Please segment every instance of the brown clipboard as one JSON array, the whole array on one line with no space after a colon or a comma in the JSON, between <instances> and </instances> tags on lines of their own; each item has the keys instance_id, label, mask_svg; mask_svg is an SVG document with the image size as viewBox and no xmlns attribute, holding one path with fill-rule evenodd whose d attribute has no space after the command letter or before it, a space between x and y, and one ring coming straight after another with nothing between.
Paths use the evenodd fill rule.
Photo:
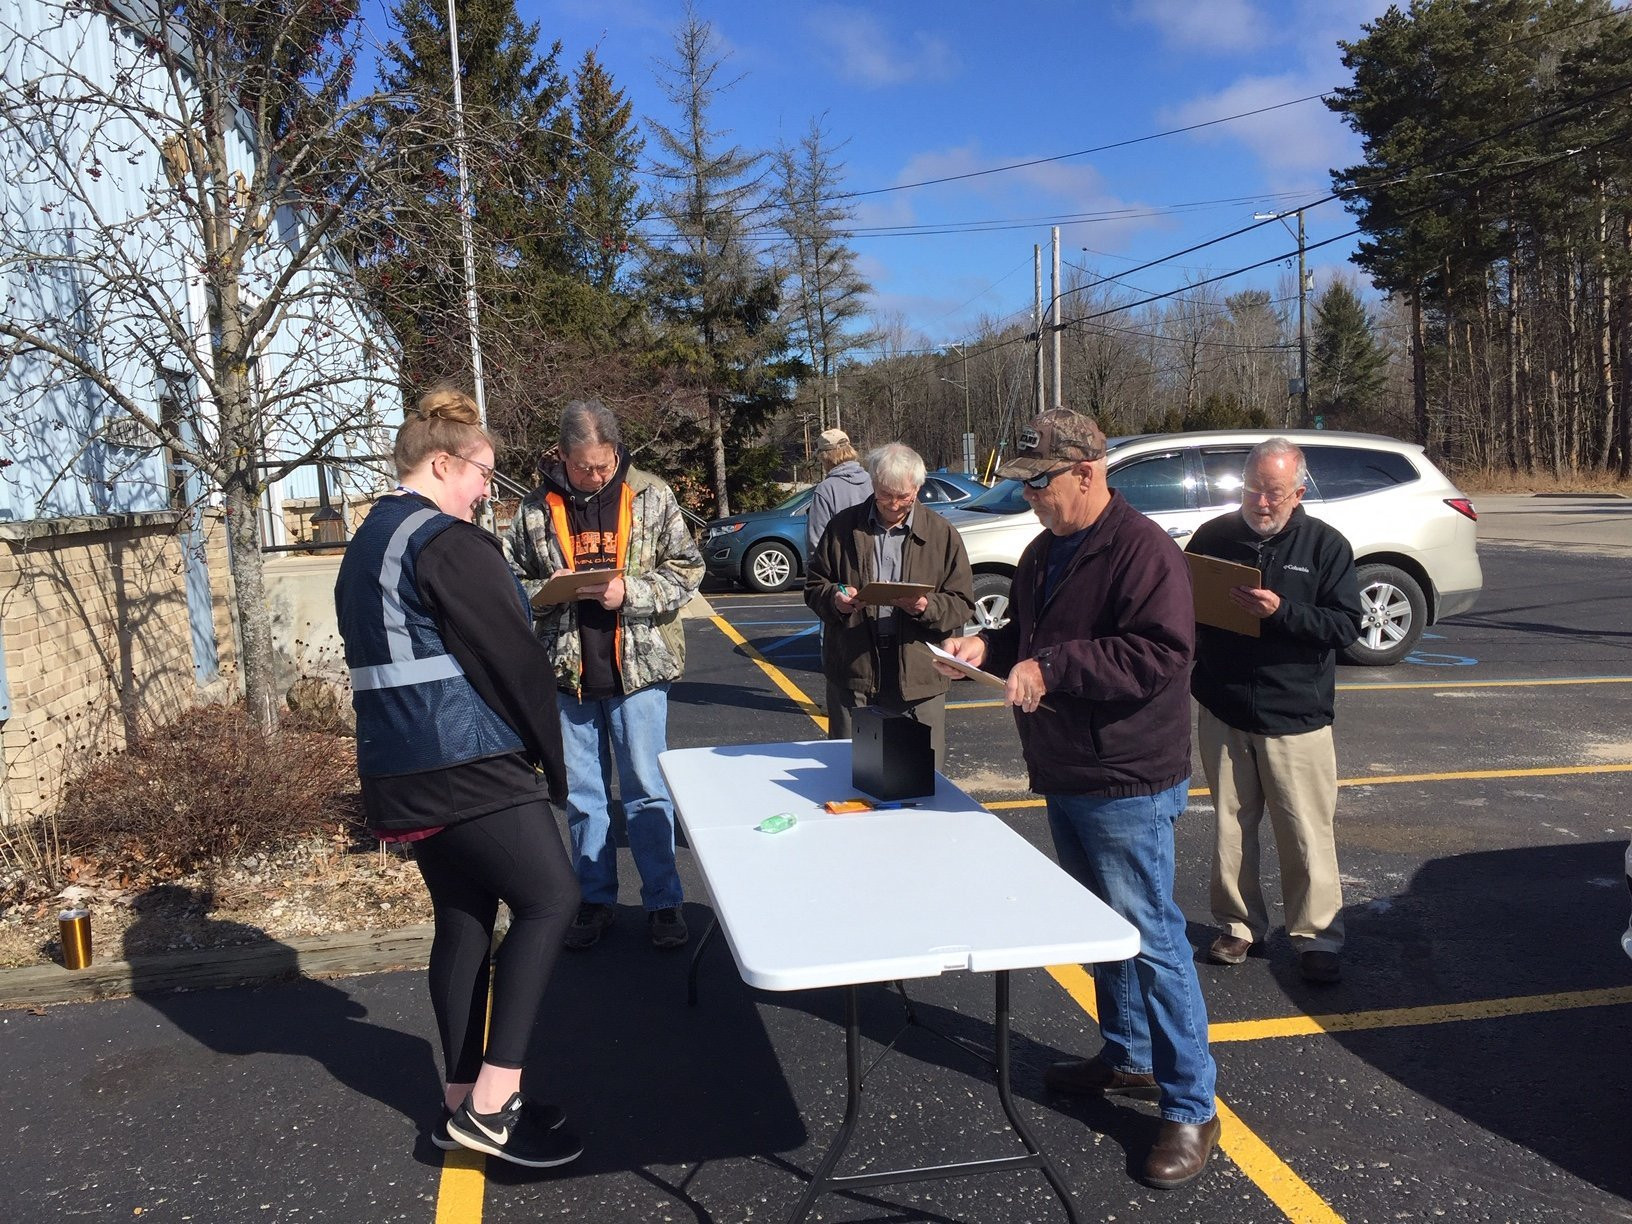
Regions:
<instances>
[{"instance_id":1,"label":"brown clipboard","mask_svg":"<svg viewBox=\"0 0 1632 1224\"><path fill-rule=\"evenodd\" d=\"M1231 588L1241 586L1262 588L1262 574L1258 568L1230 562L1202 554L1186 552L1185 556L1191 571L1195 616L1198 623L1253 637L1260 637L1260 620L1234 603L1228 595Z\"/></svg>"},{"instance_id":2,"label":"brown clipboard","mask_svg":"<svg viewBox=\"0 0 1632 1224\"><path fill-rule=\"evenodd\" d=\"M579 592L586 587L602 585L623 574L623 568L603 568L563 572L545 581L531 599L532 604L536 609L574 601L580 598Z\"/></svg>"},{"instance_id":3,"label":"brown clipboard","mask_svg":"<svg viewBox=\"0 0 1632 1224\"><path fill-rule=\"evenodd\" d=\"M902 582L888 582L873 579L852 596L858 603L870 605L892 605L897 599L912 598L933 593L936 588L929 584Z\"/></svg>"}]
</instances>

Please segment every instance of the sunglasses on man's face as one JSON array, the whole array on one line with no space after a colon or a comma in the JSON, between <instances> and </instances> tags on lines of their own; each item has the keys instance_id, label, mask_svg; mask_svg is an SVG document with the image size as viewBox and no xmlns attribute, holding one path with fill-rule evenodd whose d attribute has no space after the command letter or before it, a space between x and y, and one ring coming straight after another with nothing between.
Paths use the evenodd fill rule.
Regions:
<instances>
[{"instance_id":1,"label":"sunglasses on man's face","mask_svg":"<svg viewBox=\"0 0 1632 1224\"><path fill-rule=\"evenodd\" d=\"M1058 476L1072 469L1076 464L1067 464L1051 471L1039 474L1022 480L1024 486L1035 491L1041 491L1047 489L1053 480Z\"/></svg>"}]
</instances>

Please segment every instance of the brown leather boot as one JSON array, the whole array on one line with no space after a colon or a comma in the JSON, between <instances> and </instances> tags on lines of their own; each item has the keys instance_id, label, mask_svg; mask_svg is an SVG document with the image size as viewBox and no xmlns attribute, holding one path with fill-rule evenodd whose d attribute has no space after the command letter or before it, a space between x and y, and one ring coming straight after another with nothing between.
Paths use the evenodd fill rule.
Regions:
<instances>
[{"instance_id":1,"label":"brown leather boot","mask_svg":"<svg viewBox=\"0 0 1632 1224\"><path fill-rule=\"evenodd\" d=\"M1088 1060L1074 1060L1051 1065L1044 1073L1045 1085L1052 1091L1070 1095L1120 1097L1150 1101L1160 1100L1160 1090L1152 1075L1123 1072L1113 1068L1098 1057Z\"/></svg>"},{"instance_id":2,"label":"brown leather boot","mask_svg":"<svg viewBox=\"0 0 1632 1224\"><path fill-rule=\"evenodd\" d=\"M1191 1182L1202 1173L1219 1137L1221 1127L1220 1120L1217 1116L1199 1125L1162 1120L1155 1143L1144 1165L1143 1180L1147 1185L1161 1189L1174 1189Z\"/></svg>"}]
</instances>

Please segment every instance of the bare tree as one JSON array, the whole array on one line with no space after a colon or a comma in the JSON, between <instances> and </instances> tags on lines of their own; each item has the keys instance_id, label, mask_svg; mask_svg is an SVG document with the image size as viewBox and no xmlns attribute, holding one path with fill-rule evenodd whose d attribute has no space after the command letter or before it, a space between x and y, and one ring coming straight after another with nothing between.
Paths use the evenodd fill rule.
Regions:
<instances>
[{"instance_id":1,"label":"bare tree","mask_svg":"<svg viewBox=\"0 0 1632 1224\"><path fill-rule=\"evenodd\" d=\"M1 26L18 69L0 77L0 169L8 185L0 234L0 338L13 405L6 440L34 472L54 472L33 495L35 515L78 513L84 503L150 510L174 504L171 464L197 473L204 499L226 508L247 703L264 728L275 726L279 707L257 517L267 487L322 455L378 449L378 431L399 401L392 345L334 247L356 218L374 162L360 117L380 109L377 97L349 99L356 34L352 8L325 0L39 0L17 8L26 28ZM443 205L434 212L443 224L457 224L456 210Z\"/></svg>"}]
</instances>

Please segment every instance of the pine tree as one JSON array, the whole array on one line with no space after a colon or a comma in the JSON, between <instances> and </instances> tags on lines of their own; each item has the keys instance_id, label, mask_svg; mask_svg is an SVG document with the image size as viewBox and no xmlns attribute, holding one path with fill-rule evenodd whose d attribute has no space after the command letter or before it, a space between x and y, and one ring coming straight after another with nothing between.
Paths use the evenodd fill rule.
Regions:
<instances>
[{"instance_id":1,"label":"pine tree","mask_svg":"<svg viewBox=\"0 0 1632 1224\"><path fill-rule=\"evenodd\" d=\"M569 196L569 248L573 262L588 284L606 293L617 289L619 274L635 252L634 229L643 215L634 173L645 143L634 124L631 105L591 50L585 54L574 77L571 102L574 142L569 155L575 168Z\"/></svg>"},{"instance_id":2,"label":"pine tree","mask_svg":"<svg viewBox=\"0 0 1632 1224\"><path fill-rule=\"evenodd\" d=\"M1310 355L1311 406L1328 427L1343 427L1363 423L1380 403L1387 355L1376 342L1373 320L1352 287L1338 279L1317 299Z\"/></svg>"},{"instance_id":3,"label":"pine tree","mask_svg":"<svg viewBox=\"0 0 1632 1224\"><path fill-rule=\"evenodd\" d=\"M521 23L512 0L464 0L458 5L459 55L479 315L490 402L504 399L520 357L536 349L540 330L559 323L560 296L549 289L571 271L564 220L571 169L566 153L571 119L563 106L567 86L557 67L560 43L539 54L537 26ZM442 228L433 233L412 224L415 208L427 201L453 211L460 206L447 8L437 0L401 0L392 16L403 34L386 48L381 68L382 84L392 100L377 119L382 132L401 126L406 114L445 134L441 143L387 150L392 173L372 184L377 194L403 203L404 226L386 222L361 238L359 265L375 286L381 307L404 344L404 381L417 386L470 369L463 247Z\"/></svg>"},{"instance_id":4,"label":"pine tree","mask_svg":"<svg viewBox=\"0 0 1632 1224\"><path fill-rule=\"evenodd\" d=\"M671 232L649 250L645 278L655 315L664 333L663 356L693 393L701 432L703 457L718 516L731 513L727 447L742 448L757 440L771 414L788 404L798 365L789 359L786 325L779 316L780 290L777 270L761 263L750 245L751 230L764 219L757 170L762 157L723 143L722 134L709 127L710 110L722 87L715 81L723 61L716 51L711 28L690 9L675 38L676 62L664 66L664 90L679 114L675 125L654 127L665 161L654 168L661 181L673 185L659 190L653 207Z\"/></svg>"}]
</instances>

